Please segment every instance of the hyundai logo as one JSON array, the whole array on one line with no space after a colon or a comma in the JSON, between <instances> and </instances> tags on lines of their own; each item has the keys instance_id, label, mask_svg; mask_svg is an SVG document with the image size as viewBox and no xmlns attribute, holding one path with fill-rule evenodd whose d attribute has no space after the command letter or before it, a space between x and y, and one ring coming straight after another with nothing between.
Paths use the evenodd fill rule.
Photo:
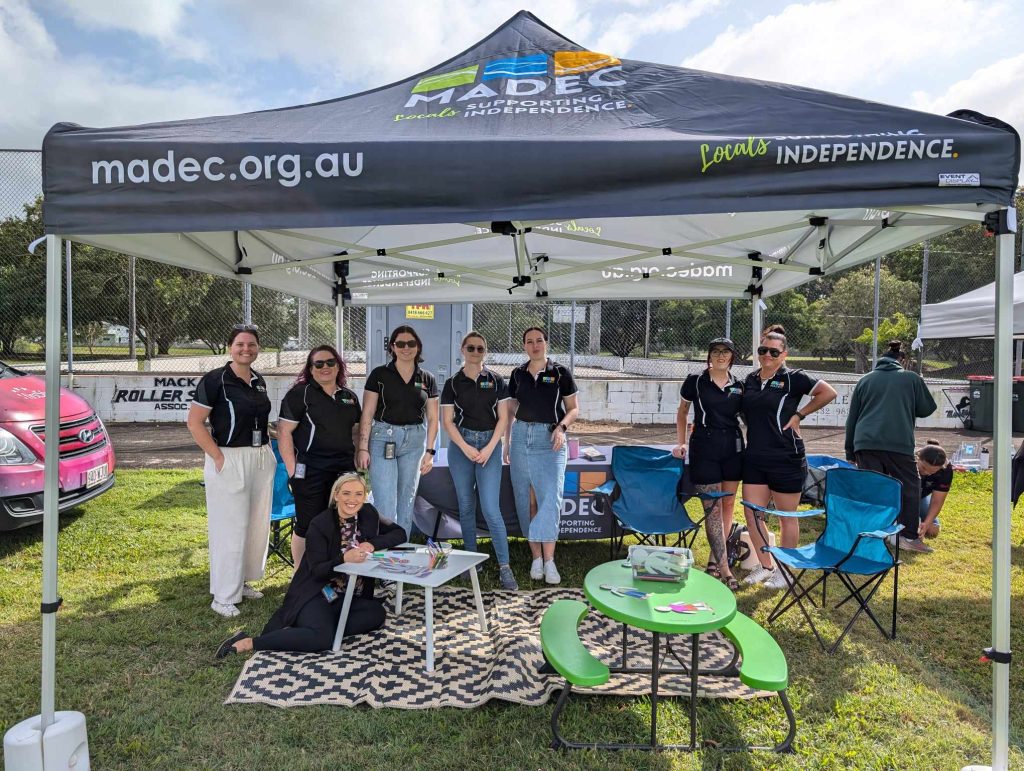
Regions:
<instances>
[{"instance_id":1,"label":"hyundai logo","mask_svg":"<svg viewBox=\"0 0 1024 771\"><path fill-rule=\"evenodd\" d=\"M95 435L93 429L87 428L80 431L77 436L80 442L87 444L91 442Z\"/></svg>"}]
</instances>

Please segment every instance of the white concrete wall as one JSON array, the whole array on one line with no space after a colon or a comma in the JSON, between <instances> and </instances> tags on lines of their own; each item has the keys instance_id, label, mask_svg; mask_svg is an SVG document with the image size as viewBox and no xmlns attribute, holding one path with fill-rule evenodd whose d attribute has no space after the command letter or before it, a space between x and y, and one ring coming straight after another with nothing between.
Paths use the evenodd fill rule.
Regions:
<instances>
[{"instance_id":1,"label":"white concrete wall","mask_svg":"<svg viewBox=\"0 0 1024 771\"><path fill-rule=\"evenodd\" d=\"M75 375L75 391L90 402L105 422L155 422L183 420L200 375L151 375L131 373L120 375ZM584 420L637 424L674 424L681 380L578 380L581 415ZM930 428L956 428L962 427L941 389L946 389L955 404L967 391L967 387L946 382L929 383L929 388L939 408L932 416L918 421L918 426ZM844 427L854 383L830 379L838 394L837 400L808 418L806 425L830 427ZM272 418L276 418L277 411L284 394L294 381L294 376L267 375L268 393L273 405ZM363 378L353 378L349 385L362 397Z\"/></svg>"}]
</instances>

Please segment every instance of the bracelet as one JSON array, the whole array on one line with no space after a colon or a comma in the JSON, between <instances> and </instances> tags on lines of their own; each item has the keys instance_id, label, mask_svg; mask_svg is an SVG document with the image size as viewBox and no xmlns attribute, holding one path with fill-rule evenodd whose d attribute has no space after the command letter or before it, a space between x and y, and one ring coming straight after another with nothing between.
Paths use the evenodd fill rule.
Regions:
<instances>
[{"instance_id":1,"label":"bracelet","mask_svg":"<svg viewBox=\"0 0 1024 771\"><path fill-rule=\"evenodd\" d=\"M432 448L428 448L424 451L432 456L436 455L436 449Z\"/></svg>"},{"instance_id":2,"label":"bracelet","mask_svg":"<svg viewBox=\"0 0 1024 771\"><path fill-rule=\"evenodd\" d=\"M794 414L802 421L802 420L806 419L807 416L799 411L798 409Z\"/></svg>"}]
</instances>

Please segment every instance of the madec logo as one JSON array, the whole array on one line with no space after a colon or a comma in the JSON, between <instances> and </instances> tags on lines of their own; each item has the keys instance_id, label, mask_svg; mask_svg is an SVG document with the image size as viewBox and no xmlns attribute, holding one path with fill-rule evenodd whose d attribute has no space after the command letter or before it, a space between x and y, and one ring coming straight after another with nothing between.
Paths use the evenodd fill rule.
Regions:
<instances>
[{"instance_id":1,"label":"madec logo","mask_svg":"<svg viewBox=\"0 0 1024 771\"><path fill-rule=\"evenodd\" d=\"M606 90L626 85L620 60L610 55L587 51L559 51L551 54L544 53L493 60L423 77L412 88L406 108L422 107L439 108L435 112L395 115L395 121L408 119L470 117L501 114L522 115L552 115L593 112L597 113L628 108L631 104Z\"/></svg>"}]
</instances>

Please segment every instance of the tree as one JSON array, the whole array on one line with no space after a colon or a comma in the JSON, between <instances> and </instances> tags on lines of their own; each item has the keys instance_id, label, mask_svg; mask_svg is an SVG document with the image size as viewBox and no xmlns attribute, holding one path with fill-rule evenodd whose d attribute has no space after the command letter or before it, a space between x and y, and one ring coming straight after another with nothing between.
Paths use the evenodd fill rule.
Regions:
<instances>
[{"instance_id":1,"label":"tree","mask_svg":"<svg viewBox=\"0 0 1024 771\"><path fill-rule=\"evenodd\" d=\"M822 325L819 334L820 346L837 356L842 352L853 353L855 360L855 371L859 373L866 371L870 346L858 341L866 325L871 326L873 319L874 285L874 271L872 265L846 274L837 281L833 293L821 302ZM883 266L880 275L880 292L879 319L893 317L897 311L902 311L916 306L918 287L913 282L899 279Z\"/></svg>"},{"instance_id":2,"label":"tree","mask_svg":"<svg viewBox=\"0 0 1024 771\"><path fill-rule=\"evenodd\" d=\"M878 348L881 353L889 341L898 340L906 344L916 336L916 322L900 312L896 312L892 318L880 320L878 332ZM874 339L872 327L865 327L862 334L853 340L855 342L870 347Z\"/></svg>"},{"instance_id":3,"label":"tree","mask_svg":"<svg viewBox=\"0 0 1024 771\"><path fill-rule=\"evenodd\" d=\"M601 347L624 359L628 356L643 342L646 307L646 301L628 300L629 301L607 302L602 305Z\"/></svg>"},{"instance_id":4,"label":"tree","mask_svg":"<svg viewBox=\"0 0 1024 771\"><path fill-rule=\"evenodd\" d=\"M45 283L45 247L39 249L34 257L27 252L28 245L43 234L42 217L42 201L39 197L34 203L24 205L24 214L20 217L10 217L0 222L0 353L13 354L19 337L40 337L46 308Z\"/></svg>"}]
</instances>

